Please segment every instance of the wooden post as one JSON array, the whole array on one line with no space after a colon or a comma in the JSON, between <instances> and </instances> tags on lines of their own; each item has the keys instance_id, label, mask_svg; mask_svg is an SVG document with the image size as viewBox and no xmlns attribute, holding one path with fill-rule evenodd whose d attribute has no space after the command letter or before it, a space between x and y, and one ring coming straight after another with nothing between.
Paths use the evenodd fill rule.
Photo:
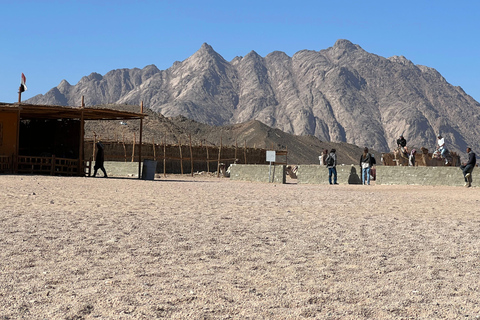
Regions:
<instances>
[{"instance_id":1,"label":"wooden post","mask_svg":"<svg viewBox=\"0 0 480 320\"><path fill-rule=\"evenodd\" d=\"M56 160L55 159L55 155L52 155L51 160L51 170L50 174L53 176L55 173L55 164Z\"/></svg>"},{"instance_id":2,"label":"wooden post","mask_svg":"<svg viewBox=\"0 0 480 320\"><path fill-rule=\"evenodd\" d=\"M209 165L209 154L208 147L206 144L206 148L207 162L207 170L208 174L210 172Z\"/></svg>"},{"instance_id":3,"label":"wooden post","mask_svg":"<svg viewBox=\"0 0 480 320\"><path fill-rule=\"evenodd\" d=\"M124 151L124 162L128 161L127 160L126 148L125 143L125 139L124 132L122 132L123 147Z\"/></svg>"},{"instance_id":4,"label":"wooden post","mask_svg":"<svg viewBox=\"0 0 480 320\"><path fill-rule=\"evenodd\" d=\"M16 148L13 163L14 161L14 173L18 173L19 150L20 127L21 109L21 105L20 107L21 101L22 85L20 85L18 95L19 93L18 100L18 106L17 121L16 140Z\"/></svg>"},{"instance_id":5,"label":"wooden post","mask_svg":"<svg viewBox=\"0 0 480 320\"><path fill-rule=\"evenodd\" d=\"M166 134L164 135L163 148L163 163L164 177L166 177Z\"/></svg>"},{"instance_id":6,"label":"wooden post","mask_svg":"<svg viewBox=\"0 0 480 320\"><path fill-rule=\"evenodd\" d=\"M234 159L235 157L234 163L238 162L237 161L237 146L238 148L237 142L237 138L235 138L235 154Z\"/></svg>"},{"instance_id":7,"label":"wooden post","mask_svg":"<svg viewBox=\"0 0 480 320\"><path fill-rule=\"evenodd\" d=\"M156 149L154 137L152 137L153 154L154 160L155 162L156 160Z\"/></svg>"},{"instance_id":8,"label":"wooden post","mask_svg":"<svg viewBox=\"0 0 480 320\"><path fill-rule=\"evenodd\" d=\"M221 156L222 142L222 138L221 136L219 150L218 154L217 169L217 177L219 177L220 173L220 164Z\"/></svg>"},{"instance_id":9,"label":"wooden post","mask_svg":"<svg viewBox=\"0 0 480 320\"><path fill-rule=\"evenodd\" d=\"M21 107L19 103L17 114L17 121L16 134L15 153L13 157L13 171L14 173L18 173L19 162L19 158L20 154L19 153L20 134L21 114ZM21 94L20 91L19 94Z\"/></svg>"},{"instance_id":10,"label":"wooden post","mask_svg":"<svg viewBox=\"0 0 480 320\"><path fill-rule=\"evenodd\" d=\"M184 172L183 171L183 161L182 150L181 141L179 141L180 157L181 172L182 176Z\"/></svg>"},{"instance_id":11,"label":"wooden post","mask_svg":"<svg viewBox=\"0 0 480 320\"><path fill-rule=\"evenodd\" d=\"M245 162L243 163L247 164L247 147L246 140L244 140L244 160Z\"/></svg>"},{"instance_id":12,"label":"wooden post","mask_svg":"<svg viewBox=\"0 0 480 320\"><path fill-rule=\"evenodd\" d=\"M189 141L190 145L189 147L190 151L190 155L191 169L191 175L193 178L193 158L192 145L191 134L189 134Z\"/></svg>"},{"instance_id":13,"label":"wooden post","mask_svg":"<svg viewBox=\"0 0 480 320\"><path fill-rule=\"evenodd\" d=\"M141 179L141 174L142 156L142 144L143 126L143 118L141 118L140 121L140 126L139 149L139 166L138 171L139 179ZM143 115L143 101L141 101L141 107L140 107L142 115Z\"/></svg>"},{"instance_id":14,"label":"wooden post","mask_svg":"<svg viewBox=\"0 0 480 320\"><path fill-rule=\"evenodd\" d=\"M85 176L84 161L84 121L84 100L82 95L82 100L81 113L80 122L79 153L78 174L80 176Z\"/></svg>"},{"instance_id":15,"label":"wooden post","mask_svg":"<svg viewBox=\"0 0 480 320\"><path fill-rule=\"evenodd\" d=\"M135 149L136 139L136 135L134 131L134 136L132 150L132 157L131 162L134 162L134 155Z\"/></svg>"},{"instance_id":16,"label":"wooden post","mask_svg":"<svg viewBox=\"0 0 480 320\"><path fill-rule=\"evenodd\" d=\"M94 137L92 149L92 154L93 152L92 157L93 159L97 159L95 158L96 144L97 138L96 138L97 136L95 131L93 132L94 136Z\"/></svg>"}]
</instances>

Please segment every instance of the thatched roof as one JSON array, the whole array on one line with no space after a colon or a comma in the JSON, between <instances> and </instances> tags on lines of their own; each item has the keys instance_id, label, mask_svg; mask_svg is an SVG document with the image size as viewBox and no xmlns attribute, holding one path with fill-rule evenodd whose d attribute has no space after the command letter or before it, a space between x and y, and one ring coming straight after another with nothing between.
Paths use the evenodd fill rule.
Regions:
<instances>
[{"instance_id":1,"label":"thatched roof","mask_svg":"<svg viewBox=\"0 0 480 320\"><path fill-rule=\"evenodd\" d=\"M84 120L120 120L143 119L146 115L142 113L139 113L109 109L97 107L69 107L63 106L43 105L23 104L0 103L0 112L18 112L20 109L20 118L23 119L81 119L82 113Z\"/></svg>"}]
</instances>

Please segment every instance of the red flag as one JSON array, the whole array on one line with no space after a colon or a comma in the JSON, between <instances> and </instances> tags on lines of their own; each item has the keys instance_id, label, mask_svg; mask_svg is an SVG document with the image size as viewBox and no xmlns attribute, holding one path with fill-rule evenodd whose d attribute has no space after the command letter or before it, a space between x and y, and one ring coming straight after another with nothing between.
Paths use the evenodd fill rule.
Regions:
<instances>
[{"instance_id":1,"label":"red flag","mask_svg":"<svg viewBox=\"0 0 480 320\"><path fill-rule=\"evenodd\" d=\"M23 92L27 90L26 82L26 78L24 74L22 72L21 79L20 92Z\"/></svg>"}]
</instances>

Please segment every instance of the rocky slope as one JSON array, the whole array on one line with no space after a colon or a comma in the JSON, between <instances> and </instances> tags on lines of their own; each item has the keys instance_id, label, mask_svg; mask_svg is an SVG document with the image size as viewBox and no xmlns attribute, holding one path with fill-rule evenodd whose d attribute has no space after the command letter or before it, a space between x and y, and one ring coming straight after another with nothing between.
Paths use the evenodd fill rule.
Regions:
<instances>
[{"instance_id":1,"label":"rocky slope","mask_svg":"<svg viewBox=\"0 0 480 320\"><path fill-rule=\"evenodd\" d=\"M318 157L324 149L330 150L334 147L337 151L339 164L357 164L363 149L357 146L342 142L324 142L311 135L299 136L288 134L278 129L271 128L256 120L251 120L244 123L217 127L201 123L182 116L166 117L152 110L146 110L147 116L144 121L143 132L143 143L189 144L190 137L193 145L233 146L237 145L240 149L246 145L250 148L254 147L272 150L288 150L288 164L319 164ZM93 139L94 131L98 139L104 140L133 141L134 133L138 134L139 119L121 123L114 121L86 121L85 132L87 139ZM101 107L113 108L126 111L138 111L138 107L125 105L109 105ZM380 159L380 154L375 158Z\"/></svg>"},{"instance_id":2,"label":"rocky slope","mask_svg":"<svg viewBox=\"0 0 480 320\"><path fill-rule=\"evenodd\" d=\"M168 117L181 115L199 122L214 125L236 124L255 119L271 127L297 135L312 135L323 141L346 142L361 146L366 146L382 151L390 150L401 133L406 137L410 146L434 148L436 133L443 133L451 150L463 152L467 144L480 151L479 134L480 104L458 87L452 86L434 69L414 64L405 58L397 56L386 58L367 52L360 47L346 40L338 40L333 47L321 51L303 50L290 57L284 53L276 51L262 57L253 51L242 57L237 57L228 62L206 43L189 58L181 62L176 62L166 70L160 70L153 65L140 69L123 69L110 71L103 76L95 73L83 78L74 87L65 80L44 95L39 95L29 99L30 103L65 105L78 105L83 94L87 105L111 103L128 104L139 104L142 100L146 106Z\"/></svg>"}]
</instances>

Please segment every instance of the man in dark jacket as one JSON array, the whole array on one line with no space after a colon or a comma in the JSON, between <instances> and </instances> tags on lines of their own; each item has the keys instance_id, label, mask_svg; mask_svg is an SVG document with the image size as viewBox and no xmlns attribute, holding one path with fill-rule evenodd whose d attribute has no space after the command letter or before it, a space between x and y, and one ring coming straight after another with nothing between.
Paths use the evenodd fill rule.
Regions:
<instances>
[{"instance_id":1,"label":"man in dark jacket","mask_svg":"<svg viewBox=\"0 0 480 320\"><path fill-rule=\"evenodd\" d=\"M404 138L402 134L398 140L397 138L397 145L398 149L403 153L400 154L404 157L408 158L408 149L406 148L407 142L405 138Z\"/></svg>"},{"instance_id":2,"label":"man in dark jacket","mask_svg":"<svg viewBox=\"0 0 480 320\"><path fill-rule=\"evenodd\" d=\"M405 139L402 134L398 140L397 138L397 146L402 148L402 149L406 147L407 143L406 139Z\"/></svg>"},{"instance_id":3,"label":"man in dark jacket","mask_svg":"<svg viewBox=\"0 0 480 320\"><path fill-rule=\"evenodd\" d=\"M472 180L472 171L476 164L476 154L470 149L472 148L467 147L466 152L467 150L468 160L466 164L465 162L465 165L461 167L463 171L465 182L465 186L467 187L471 187Z\"/></svg>"},{"instance_id":4,"label":"man in dark jacket","mask_svg":"<svg viewBox=\"0 0 480 320\"><path fill-rule=\"evenodd\" d=\"M104 172L104 177L107 177L107 175L106 171L104 167L104 148L100 141L96 143L97 151L96 157L95 159L94 172L93 177L95 177L97 173L98 169L102 170L103 174Z\"/></svg>"}]
</instances>

